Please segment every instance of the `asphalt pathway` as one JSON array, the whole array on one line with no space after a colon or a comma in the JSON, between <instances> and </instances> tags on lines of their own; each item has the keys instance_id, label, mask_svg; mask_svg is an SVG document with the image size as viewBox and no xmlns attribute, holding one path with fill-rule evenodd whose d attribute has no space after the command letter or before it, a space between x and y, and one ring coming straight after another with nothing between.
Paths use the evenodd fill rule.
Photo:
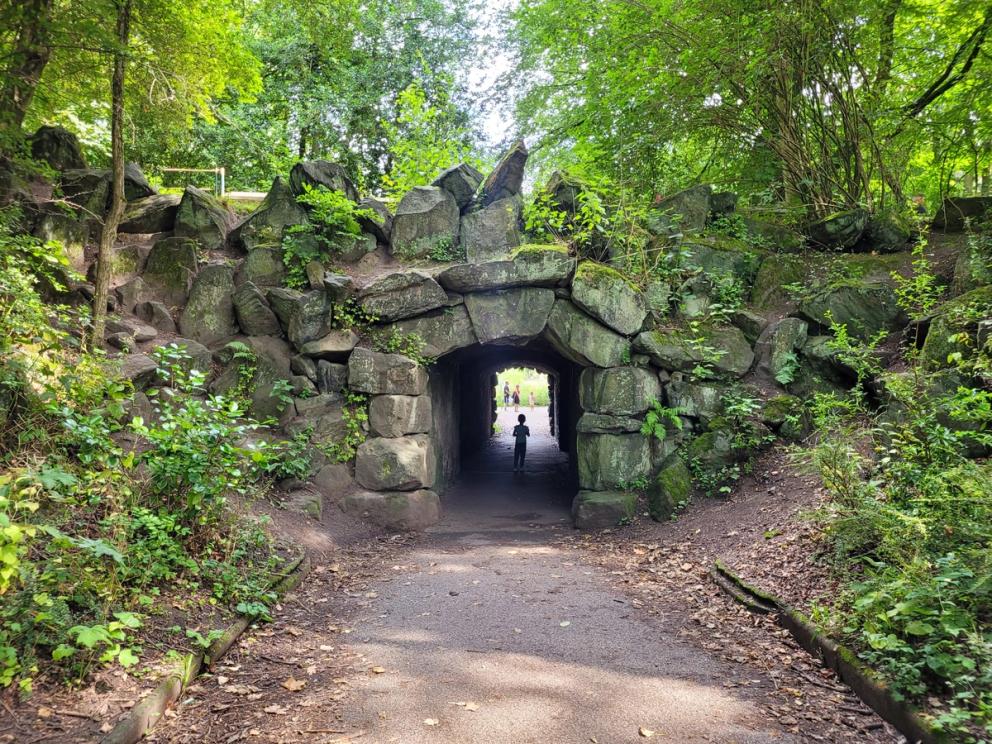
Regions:
<instances>
[{"instance_id":1,"label":"asphalt pathway","mask_svg":"<svg viewBox=\"0 0 992 744\"><path fill-rule=\"evenodd\" d=\"M756 672L724 663L666 633L619 594L604 571L581 564L568 550L555 547L554 535L570 530L567 462L547 431L547 410L522 407L532 431L526 473L513 475L511 431L516 412L500 411L500 434L480 456L465 464L460 480L445 496L445 518L404 560L411 569L372 585L376 598L350 644L381 673L364 678L342 719L346 729L364 731L362 741L436 744L619 743L641 741L747 743L796 741L762 717L759 706L734 688Z\"/></svg>"}]
</instances>

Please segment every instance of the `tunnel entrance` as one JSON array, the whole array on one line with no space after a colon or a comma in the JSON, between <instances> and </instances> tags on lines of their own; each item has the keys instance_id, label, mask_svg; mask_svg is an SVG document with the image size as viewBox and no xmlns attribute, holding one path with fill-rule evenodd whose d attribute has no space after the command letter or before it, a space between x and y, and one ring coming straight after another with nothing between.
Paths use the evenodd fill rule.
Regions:
<instances>
[{"instance_id":1,"label":"tunnel entrance","mask_svg":"<svg viewBox=\"0 0 992 744\"><path fill-rule=\"evenodd\" d=\"M445 511L482 510L510 512L519 517L557 512L565 518L579 486L574 455L576 448L576 424L581 414L579 403L579 378L583 367L564 358L542 337L520 346L479 344L460 349L441 358L430 370L429 390L433 405L435 448L437 463L436 489L443 499ZM511 395L517 384L510 384L510 405L504 405L503 384L510 381L505 372L512 369L528 369L547 380L542 396L532 383L520 385L519 411L515 409ZM512 428L522 413L531 431L523 473L514 472ZM536 393L532 410L529 393Z\"/></svg>"}]
</instances>

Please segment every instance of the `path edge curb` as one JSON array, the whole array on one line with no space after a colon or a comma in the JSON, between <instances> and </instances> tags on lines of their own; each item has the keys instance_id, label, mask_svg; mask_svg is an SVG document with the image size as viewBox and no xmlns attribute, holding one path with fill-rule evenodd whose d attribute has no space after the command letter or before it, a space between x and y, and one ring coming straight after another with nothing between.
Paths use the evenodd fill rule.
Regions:
<instances>
[{"instance_id":1,"label":"path edge curb","mask_svg":"<svg viewBox=\"0 0 992 744\"><path fill-rule=\"evenodd\" d=\"M254 620L246 616L239 616L206 650L186 654L172 671L167 674L152 691L133 706L128 714L117 722L112 730L100 740L100 744L135 744L147 735L169 707L176 703L187 688L205 668L209 669L228 651ZM270 585L278 597L282 597L297 586L310 569L310 558L307 552L288 565Z\"/></svg>"},{"instance_id":2,"label":"path edge curb","mask_svg":"<svg viewBox=\"0 0 992 744\"><path fill-rule=\"evenodd\" d=\"M778 623L790 633L799 645L833 671L863 702L914 744L948 744L952 741L945 734L933 730L916 709L904 701L897 700L889 688L874 671L862 664L850 649L824 635L809 619L774 596L745 582L718 558L714 563L710 573L716 584L726 593L752 611L769 611L765 607L772 606ZM763 610L756 610L752 605L758 605Z\"/></svg>"}]
</instances>

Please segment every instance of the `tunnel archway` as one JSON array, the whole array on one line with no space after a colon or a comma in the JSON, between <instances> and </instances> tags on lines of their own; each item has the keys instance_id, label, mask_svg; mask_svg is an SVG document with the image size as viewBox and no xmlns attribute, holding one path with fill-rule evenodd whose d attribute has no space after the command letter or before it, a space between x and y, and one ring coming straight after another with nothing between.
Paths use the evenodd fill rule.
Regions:
<instances>
[{"instance_id":1,"label":"tunnel archway","mask_svg":"<svg viewBox=\"0 0 992 744\"><path fill-rule=\"evenodd\" d=\"M545 373L549 383L549 399L547 428L559 456L554 457L538 451L539 456L533 459L527 477L542 478L555 485L554 494L562 508L567 508L578 489L577 467L575 457L577 431L576 425L581 415L579 400L579 378L584 367L565 358L542 336L519 345L499 344L474 344L443 355L430 369L429 391L433 405L435 452L437 461L436 490L450 502L452 484L474 478L481 494L498 479L502 479L511 472L512 456L494 455L495 388L498 372L509 367L529 367ZM471 489L457 489L457 499L470 498ZM533 424L544 426L544 421Z\"/></svg>"}]
</instances>

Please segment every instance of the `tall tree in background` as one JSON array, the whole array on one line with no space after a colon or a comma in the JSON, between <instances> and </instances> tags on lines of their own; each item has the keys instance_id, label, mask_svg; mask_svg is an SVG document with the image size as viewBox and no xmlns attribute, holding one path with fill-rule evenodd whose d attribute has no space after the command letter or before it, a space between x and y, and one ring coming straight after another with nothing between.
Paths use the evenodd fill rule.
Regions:
<instances>
[{"instance_id":1,"label":"tall tree in background","mask_svg":"<svg viewBox=\"0 0 992 744\"><path fill-rule=\"evenodd\" d=\"M53 0L30 0L19 2L7 0L0 7L0 37L3 41L2 47L6 50L3 78L0 82L0 132L15 132L19 131L33 99L35 90L52 52L50 28Z\"/></svg>"},{"instance_id":2,"label":"tall tree in background","mask_svg":"<svg viewBox=\"0 0 992 744\"><path fill-rule=\"evenodd\" d=\"M390 165L390 153L399 117L398 96L415 82L423 92L427 104L443 114L451 128L469 129L468 104L462 72L474 44L470 7L473 0L293 0L262 0L251 10L248 27L252 48L263 63L263 87L254 101L222 100L210 108L215 120L199 119L187 140L160 136L148 128L139 136L139 151L168 151L174 160L200 166L225 164L237 184L261 189L298 159L323 158L341 162L366 189L377 189Z\"/></svg>"},{"instance_id":3,"label":"tall tree in background","mask_svg":"<svg viewBox=\"0 0 992 744\"><path fill-rule=\"evenodd\" d=\"M124 154L123 137L125 94L125 77L130 38L130 28L132 8L132 0L116 0L117 10L116 33L116 48L113 55L113 70L111 78L111 139L112 161L111 201L108 214L103 219L96 265L96 274L92 313L92 328L89 343L90 348L103 346L109 288L112 272L114 244L125 205L124 190Z\"/></svg>"},{"instance_id":4,"label":"tall tree in background","mask_svg":"<svg viewBox=\"0 0 992 744\"><path fill-rule=\"evenodd\" d=\"M518 100L518 117L526 130L539 135L546 149L563 151L585 166L631 184L642 192L670 190L702 178L722 181L743 191L758 191L777 181L779 197L794 197L815 216L855 203L878 207L897 202L923 161L932 170L935 160L961 156L935 140L972 122L986 128L990 107L989 4L975 0L889 0L875 4L856 0L678 0L614 0L590 4L575 0L524 0L516 13L513 35L520 54L513 78L527 81Z\"/></svg>"}]
</instances>

